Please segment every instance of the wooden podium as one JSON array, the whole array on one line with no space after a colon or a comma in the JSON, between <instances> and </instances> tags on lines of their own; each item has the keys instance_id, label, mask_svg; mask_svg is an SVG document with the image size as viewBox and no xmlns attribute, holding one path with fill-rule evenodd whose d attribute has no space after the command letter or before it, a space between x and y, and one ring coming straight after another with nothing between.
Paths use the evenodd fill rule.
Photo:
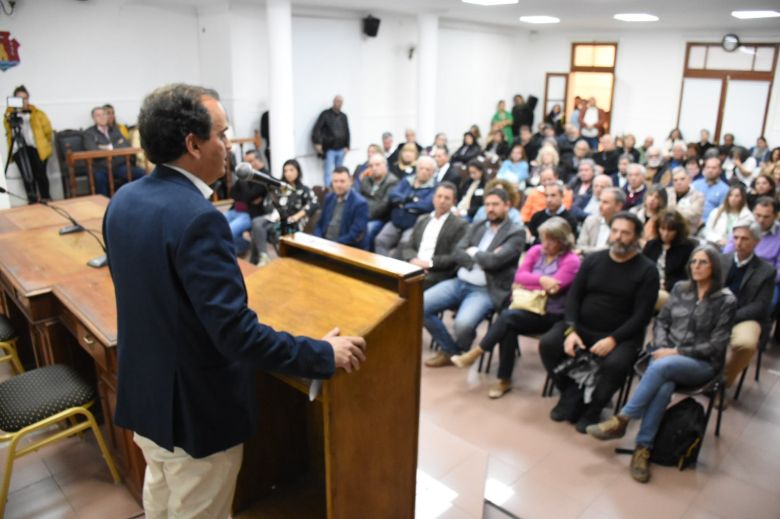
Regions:
<instances>
[{"instance_id":1,"label":"wooden podium","mask_svg":"<svg viewBox=\"0 0 780 519\"><path fill-rule=\"evenodd\" d=\"M257 379L258 431L246 444L234 502L234 511L239 517L288 518L414 518L418 439L422 316L422 269L403 263L300 233L281 239L280 258L246 278L250 307L256 310L262 323L299 335L320 337L338 325L343 335L361 335L367 340L367 360L358 372L348 374L340 369L330 380L324 381L314 402L309 401L310 381L279 375L259 374Z\"/></svg>"}]
</instances>

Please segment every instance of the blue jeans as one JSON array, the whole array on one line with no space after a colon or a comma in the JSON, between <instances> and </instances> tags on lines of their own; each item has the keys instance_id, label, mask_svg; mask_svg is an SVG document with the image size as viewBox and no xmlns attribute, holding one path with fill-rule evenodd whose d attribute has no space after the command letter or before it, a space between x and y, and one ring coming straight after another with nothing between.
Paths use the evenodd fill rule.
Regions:
<instances>
[{"instance_id":1,"label":"blue jeans","mask_svg":"<svg viewBox=\"0 0 780 519\"><path fill-rule=\"evenodd\" d=\"M374 240L381 230L385 223L384 221L380 220L370 220L367 224L367 228L365 240L364 245L364 249L370 251L374 252Z\"/></svg>"},{"instance_id":2,"label":"blue jeans","mask_svg":"<svg viewBox=\"0 0 780 519\"><path fill-rule=\"evenodd\" d=\"M101 168L94 171L95 192L109 197L109 188L107 168ZM117 180L127 180L127 166L125 162L118 167L112 169L114 180L115 178L115 190ZM136 167L131 167L131 172L132 180L137 180L145 176L146 172L142 168Z\"/></svg>"},{"instance_id":3,"label":"blue jeans","mask_svg":"<svg viewBox=\"0 0 780 519\"><path fill-rule=\"evenodd\" d=\"M230 209L224 214L227 220L233 237L236 254L241 254L246 251L249 246L249 242L242 237L243 233L251 229L252 224L251 219L249 214L245 212L240 212Z\"/></svg>"},{"instance_id":4,"label":"blue jeans","mask_svg":"<svg viewBox=\"0 0 780 519\"><path fill-rule=\"evenodd\" d=\"M493 304L486 287L477 286L463 281L458 278L454 278L438 283L424 292L424 326L446 354L451 355L459 354L471 346L475 338L477 325L493 310ZM457 308L454 324L455 339L452 337L437 314L451 308Z\"/></svg>"},{"instance_id":5,"label":"blue jeans","mask_svg":"<svg viewBox=\"0 0 780 519\"><path fill-rule=\"evenodd\" d=\"M599 137L582 137L589 145L592 151L594 152L598 150L599 141Z\"/></svg>"},{"instance_id":6,"label":"blue jeans","mask_svg":"<svg viewBox=\"0 0 780 519\"><path fill-rule=\"evenodd\" d=\"M635 419L642 419L639 431L636 438L636 445L651 448L667 406L675 389L676 385L693 386L704 383L713 377L715 373L711 365L707 362L682 355L673 355L651 361L636 390L622 410L620 414Z\"/></svg>"},{"instance_id":7,"label":"blue jeans","mask_svg":"<svg viewBox=\"0 0 780 519\"><path fill-rule=\"evenodd\" d=\"M344 158L346 154L345 150L343 148L339 149L330 149L325 152L324 165L324 187L330 187L332 174L333 170L337 167L342 166Z\"/></svg>"}]
</instances>

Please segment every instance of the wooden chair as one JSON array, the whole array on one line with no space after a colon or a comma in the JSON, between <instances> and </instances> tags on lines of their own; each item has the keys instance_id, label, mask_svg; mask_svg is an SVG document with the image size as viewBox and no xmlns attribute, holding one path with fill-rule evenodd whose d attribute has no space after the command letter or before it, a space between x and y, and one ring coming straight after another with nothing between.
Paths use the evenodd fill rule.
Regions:
<instances>
[{"instance_id":1,"label":"wooden chair","mask_svg":"<svg viewBox=\"0 0 780 519\"><path fill-rule=\"evenodd\" d=\"M89 184L89 194L95 194L95 183L93 162L98 159L106 159L107 178L109 189L109 196L113 195L115 191L115 184L113 172L112 159L116 157L123 157L126 165L128 182L132 181L132 160L142 149L129 147L111 150L81 151L76 152L68 150L66 154L66 160L68 168L69 182L70 187L69 192L69 197L75 197L77 192L76 177L76 164L81 161L86 161L86 168Z\"/></svg>"}]
</instances>

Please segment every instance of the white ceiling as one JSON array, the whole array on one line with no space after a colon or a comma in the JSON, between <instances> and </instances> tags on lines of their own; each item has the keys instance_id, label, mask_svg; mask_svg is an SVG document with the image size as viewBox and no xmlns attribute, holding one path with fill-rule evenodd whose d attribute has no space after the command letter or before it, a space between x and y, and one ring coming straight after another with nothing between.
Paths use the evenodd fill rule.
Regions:
<instances>
[{"instance_id":1,"label":"white ceiling","mask_svg":"<svg viewBox=\"0 0 780 519\"><path fill-rule=\"evenodd\" d=\"M516 5L488 7L466 4L458 0L330 0L326 2L314 0L292 0L293 8L343 9L360 14L372 13L381 18L382 13L393 12L407 14L430 13L439 15L442 19L459 21L483 23L539 31L594 31L688 29L693 32L713 30L746 33L756 31L776 33L780 39L780 18L757 20L737 20L729 14L734 10L779 10L780 4L778 0L540 0L521 0ZM159 0L155 3L178 7L213 8L216 4L228 5L232 3L263 5L265 0ZM632 23L620 22L612 18L615 13L652 13L660 18L660 22L648 23ZM517 18L523 15L552 15L561 19L561 23L552 25L532 25L520 23Z\"/></svg>"}]
</instances>

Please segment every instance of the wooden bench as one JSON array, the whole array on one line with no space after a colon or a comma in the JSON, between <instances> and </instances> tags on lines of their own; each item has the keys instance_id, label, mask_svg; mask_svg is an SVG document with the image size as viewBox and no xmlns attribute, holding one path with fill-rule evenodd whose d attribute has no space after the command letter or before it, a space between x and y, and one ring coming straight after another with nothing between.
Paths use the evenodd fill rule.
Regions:
<instances>
[{"instance_id":1,"label":"wooden bench","mask_svg":"<svg viewBox=\"0 0 780 519\"><path fill-rule=\"evenodd\" d=\"M82 151L74 152L68 149L66 153L66 160L68 168L69 182L70 188L69 193L69 197L76 196L76 191L77 187L75 169L77 161L85 161L87 165L87 173L89 184L89 194L94 195L95 191L94 166L93 161L101 159L106 159L108 183L110 197L115 191L115 186L113 172L113 158L118 157L124 157L127 171L127 177L128 181L132 181L132 164L131 160L139 153L143 151L141 148L120 148L122 149L106 150Z\"/></svg>"}]
</instances>

